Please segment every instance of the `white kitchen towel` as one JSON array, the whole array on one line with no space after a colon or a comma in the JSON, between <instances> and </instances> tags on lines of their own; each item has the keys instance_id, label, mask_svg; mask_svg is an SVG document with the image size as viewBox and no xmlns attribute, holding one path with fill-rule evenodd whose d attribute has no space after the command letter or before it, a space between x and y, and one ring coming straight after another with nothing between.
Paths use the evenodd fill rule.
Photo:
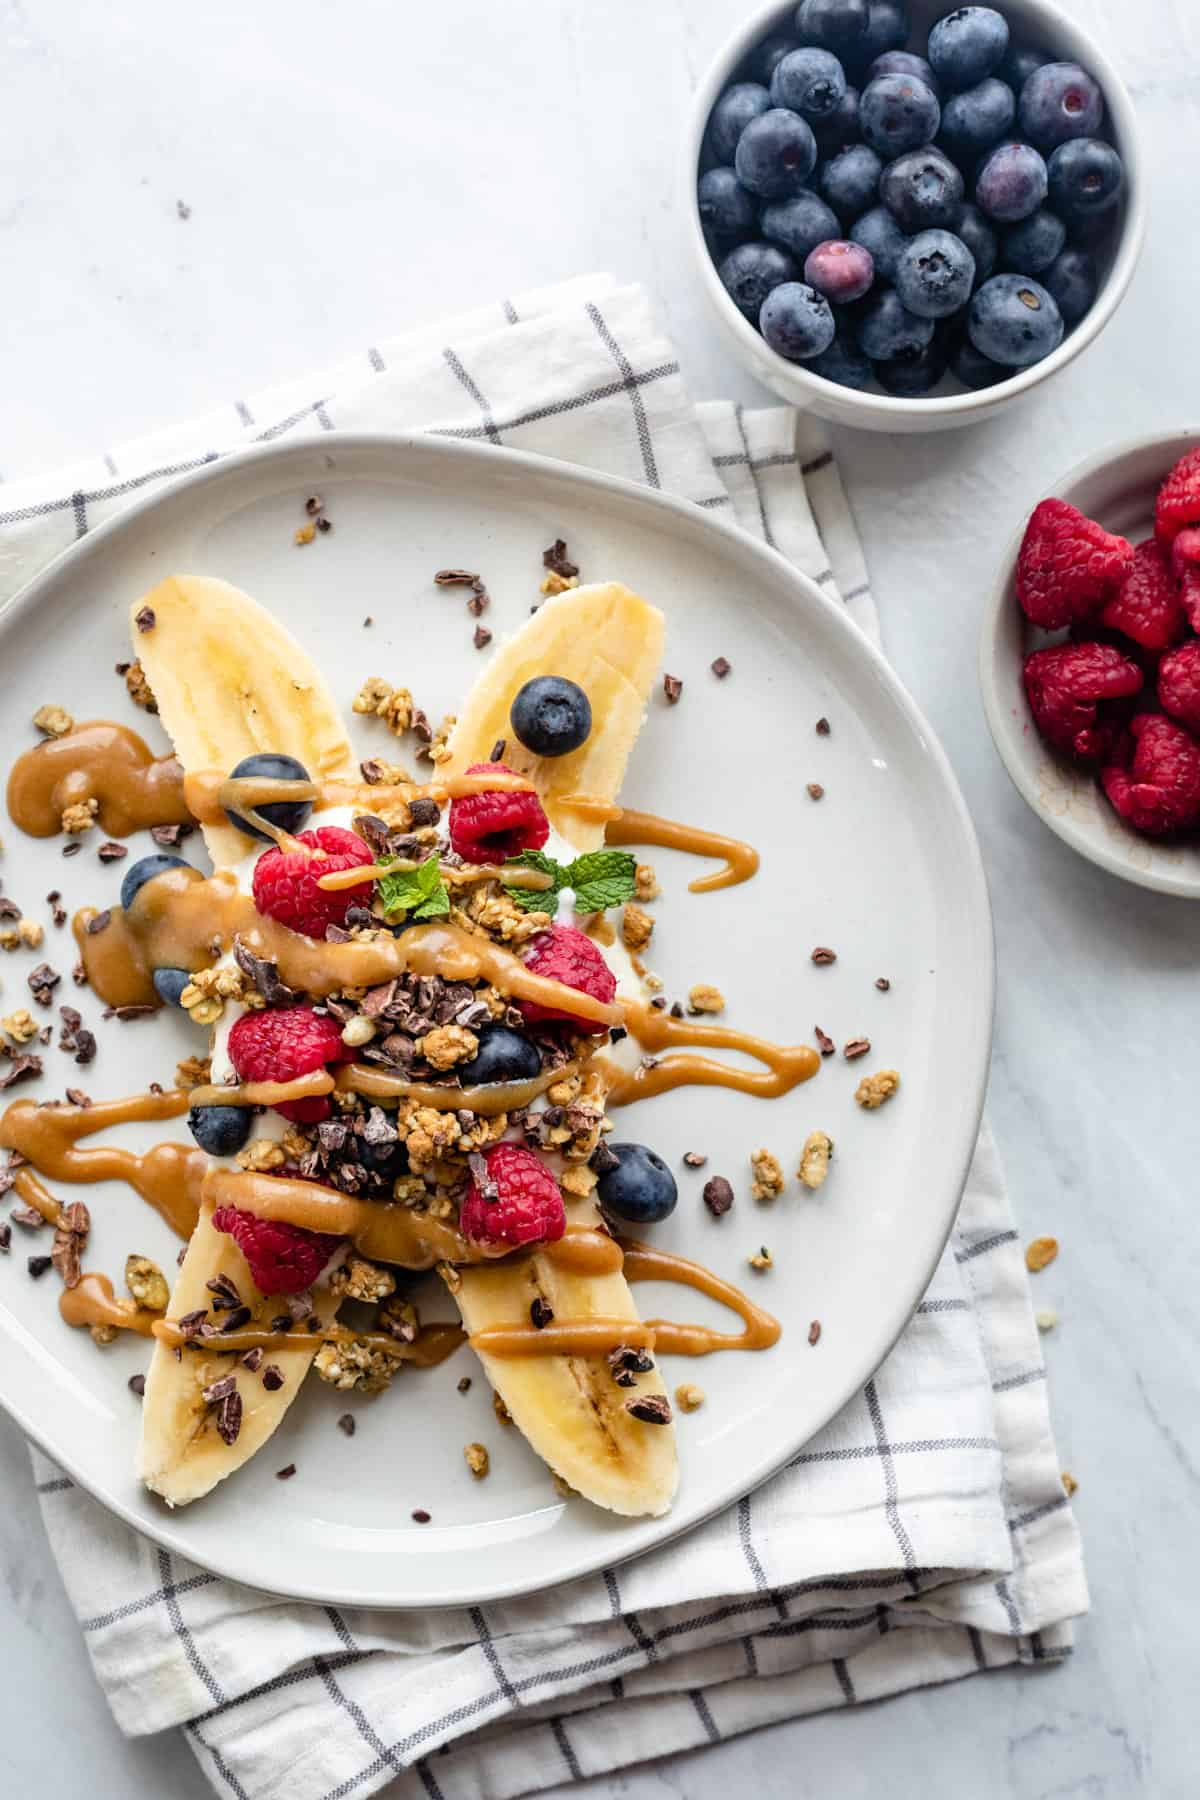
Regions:
<instances>
[{"instance_id":1,"label":"white kitchen towel","mask_svg":"<svg viewBox=\"0 0 1200 1800\"><path fill-rule=\"evenodd\" d=\"M234 1586L138 1538L35 1453L45 1523L98 1674L122 1730L137 1735L181 1724L217 1793L240 1800L351 1800L391 1785L395 1800L498 1800L725 1738L763 1723L1012 1663L1059 1660L1088 1601L1077 1532L1060 1480L1025 1267L995 1151L984 1130L951 1242L908 1330L866 1389L776 1479L684 1538L630 1564L518 1601L417 1615L305 1606ZM257 440L340 429L421 429L543 452L680 493L764 538L843 602L865 632L877 634L877 619L851 514L823 428L786 410L690 404L675 357L639 289L589 276L381 344L330 371L116 452L58 478L0 488L0 601L77 536L174 475Z\"/></svg>"}]
</instances>

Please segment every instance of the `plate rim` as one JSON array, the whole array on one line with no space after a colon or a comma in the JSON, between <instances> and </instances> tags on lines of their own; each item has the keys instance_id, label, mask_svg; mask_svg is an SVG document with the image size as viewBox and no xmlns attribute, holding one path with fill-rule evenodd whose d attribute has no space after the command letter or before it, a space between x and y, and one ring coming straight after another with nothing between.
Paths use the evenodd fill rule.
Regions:
<instances>
[{"instance_id":1,"label":"plate rim","mask_svg":"<svg viewBox=\"0 0 1200 1800\"><path fill-rule=\"evenodd\" d=\"M982 1120L994 1027L996 978L994 924L982 855L965 797L942 744L893 668L840 603L771 547L687 500L640 483L536 453L421 432L337 432L298 439L279 439L216 458L143 496L59 553L0 608L0 630L31 610L74 564L85 564L113 538L129 532L157 508L240 470L329 450L403 459L432 457L482 470L495 467L498 457L509 472L566 484L676 521L689 534L722 540L733 553L782 577L851 644L911 728L944 794L959 835L966 913L981 941L977 1003L980 1045L977 1063L949 1134L956 1139L953 1192L912 1297L880 1309L885 1324L872 1338L868 1359L849 1383L838 1387L824 1419L801 1439L773 1451L690 1516L626 1521L652 1533L651 1541L623 1547L596 1542L553 1576L554 1587L630 1562L684 1536L775 1476L869 1381L903 1334L932 1278L954 1225ZM0 1406L38 1448L82 1489L136 1534L220 1577L255 1590L311 1603L358 1606L397 1612L473 1606L545 1591L533 1575L457 1590L370 1597L336 1582L258 1582L236 1557L199 1551L173 1528L174 1512L146 1518L119 1494L100 1492L69 1453L47 1443L47 1435L23 1405L0 1389Z\"/></svg>"}]
</instances>

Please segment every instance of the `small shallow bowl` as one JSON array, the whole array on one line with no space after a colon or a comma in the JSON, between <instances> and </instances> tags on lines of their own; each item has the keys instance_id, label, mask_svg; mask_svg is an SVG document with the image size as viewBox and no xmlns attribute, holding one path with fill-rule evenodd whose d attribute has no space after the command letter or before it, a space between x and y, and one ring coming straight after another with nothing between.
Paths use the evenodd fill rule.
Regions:
<instances>
[{"instance_id":1,"label":"small shallow bowl","mask_svg":"<svg viewBox=\"0 0 1200 1800\"><path fill-rule=\"evenodd\" d=\"M1039 737L1023 690L1022 671L1025 655L1053 639L1029 624L1019 608L1015 593L1015 567L1025 527L1025 520L1009 546L984 616L980 647L980 681L986 717L995 745L1017 790L1046 825L1077 852L1115 876L1160 892L1200 901L1200 837L1177 843L1160 842L1135 832L1121 820L1106 799L1093 772L1075 767L1054 755ZM1106 527L1137 542L1152 534L1155 494L1163 479L1180 456L1200 443L1200 428L1137 440L1108 450L1071 470L1049 493L1069 502Z\"/></svg>"},{"instance_id":2,"label":"small shallow bowl","mask_svg":"<svg viewBox=\"0 0 1200 1800\"><path fill-rule=\"evenodd\" d=\"M1101 84L1107 107L1106 132L1123 158L1126 180L1114 235L1099 255L1101 282L1092 310L1045 360L984 391L939 391L930 397L906 399L839 386L774 353L726 294L705 242L696 201L696 182L705 130L713 104L755 47L772 32L788 30L797 8L772 4L758 9L725 43L699 86L687 134L683 172L683 202L688 238L699 269L700 284L732 350L759 380L787 402L837 423L880 432L929 432L976 424L1055 375L1083 352L1109 323L1128 289L1144 240L1147 208L1136 114L1122 79L1099 45L1052 0L997 0L1017 41L1050 51L1057 60L1078 61ZM950 0L912 0L909 8L915 36L922 38L932 23L951 9Z\"/></svg>"}]
</instances>

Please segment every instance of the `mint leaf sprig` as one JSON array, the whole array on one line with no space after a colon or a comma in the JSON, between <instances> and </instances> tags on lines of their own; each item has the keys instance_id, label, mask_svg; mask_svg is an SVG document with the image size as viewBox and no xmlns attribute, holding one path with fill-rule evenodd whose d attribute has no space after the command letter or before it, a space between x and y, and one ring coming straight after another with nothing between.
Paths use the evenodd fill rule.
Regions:
<instances>
[{"instance_id":1,"label":"mint leaf sprig","mask_svg":"<svg viewBox=\"0 0 1200 1800\"><path fill-rule=\"evenodd\" d=\"M565 866L541 851L528 851L507 859L506 866L532 868L551 878L554 885L549 889L533 889L504 882L505 892L523 911L546 911L552 916L557 912L559 895L565 887L574 891L577 911L581 913L599 912L621 904L632 898L636 890L636 858L627 851L606 849L582 854Z\"/></svg>"},{"instance_id":2,"label":"mint leaf sprig","mask_svg":"<svg viewBox=\"0 0 1200 1800\"><path fill-rule=\"evenodd\" d=\"M379 876L376 883L379 897L383 904L385 917L391 920L402 913L419 922L447 916L450 911L449 894L441 873L439 857L434 853L411 870L396 871ZM386 864L388 857L376 859Z\"/></svg>"}]
</instances>

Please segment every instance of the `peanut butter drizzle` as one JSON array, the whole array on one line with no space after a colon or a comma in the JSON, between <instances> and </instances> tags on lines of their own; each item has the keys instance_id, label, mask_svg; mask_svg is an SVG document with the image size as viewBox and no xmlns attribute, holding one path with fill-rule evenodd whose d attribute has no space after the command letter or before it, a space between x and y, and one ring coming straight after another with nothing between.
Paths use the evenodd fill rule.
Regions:
<instances>
[{"instance_id":1,"label":"peanut butter drizzle","mask_svg":"<svg viewBox=\"0 0 1200 1800\"><path fill-rule=\"evenodd\" d=\"M57 1224L62 1212L62 1204L44 1185L33 1168L26 1166L15 1173L13 1187L19 1198L38 1212L47 1223Z\"/></svg>"},{"instance_id":2,"label":"peanut butter drizzle","mask_svg":"<svg viewBox=\"0 0 1200 1800\"><path fill-rule=\"evenodd\" d=\"M115 1298L112 1284L107 1276L96 1272L84 1272L75 1288L63 1290L59 1300L59 1312L65 1322L74 1327L105 1325L150 1337L160 1321L159 1315L146 1309L131 1307L127 1309Z\"/></svg>"},{"instance_id":3,"label":"peanut butter drizzle","mask_svg":"<svg viewBox=\"0 0 1200 1800\"><path fill-rule=\"evenodd\" d=\"M342 806L373 812L395 799L406 803L419 798L433 798L441 805L450 799L494 791L519 792L534 791L531 780L514 774L468 773L436 777L427 783L371 783L341 780L334 778L304 782L267 777L232 777L220 771L190 771L184 778L184 791L191 816L202 824L224 822L226 806L242 814L275 803L311 799L318 810Z\"/></svg>"},{"instance_id":4,"label":"peanut butter drizzle","mask_svg":"<svg viewBox=\"0 0 1200 1800\"><path fill-rule=\"evenodd\" d=\"M760 863L758 852L749 844L695 827L625 808L584 795L570 795L558 801L588 818L605 821L605 841L612 845L651 845L672 848L694 855L724 859L724 866L708 875L696 878L689 885L689 891L696 893L708 892L749 881L756 873Z\"/></svg>"},{"instance_id":5,"label":"peanut butter drizzle","mask_svg":"<svg viewBox=\"0 0 1200 1800\"><path fill-rule=\"evenodd\" d=\"M467 886L490 880L502 881L507 885L535 891L547 891L554 886L553 877L537 869L489 864L474 864L456 868L443 867L441 871L442 879L451 887ZM412 872L420 866L418 862L404 858L396 858L388 861L335 871L318 878L317 886L325 890L338 891L379 879L389 874Z\"/></svg>"},{"instance_id":6,"label":"peanut butter drizzle","mask_svg":"<svg viewBox=\"0 0 1200 1800\"><path fill-rule=\"evenodd\" d=\"M340 944L314 941L257 912L252 896L240 892L232 872L219 872L207 880L194 869L175 866L141 888L128 914L117 908L99 931L87 929L98 918L95 909L84 908L74 917L74 930L89 983L111 1005L155 1003L151 972L157 967L197 968L230 947L236 935L257 955L276 961L284 983L317 999L347 987L378 985L406 972L458 982L484 981L507 994L608 1025L621 1023L623 1010L536 974L515 956L488 939L443 922L414 927L400 936Z\"/></svg>"},{"instance_id":7,"label":"peanut butter drizzle","mask_svg":"<svg viewBox=\"0 0 1200 1800\"><path fill-rule=\"evenodd\" d=\"M356 1092L370 1098L410 1098L425 1106L444 1111L467 1109L483 1117L494 1117L526 1105L550 1087L567 1078L579 1068L578 1062L570 1062L524 1081L461 1087L415 1082L373 1066L357 1063L344 1066L337 1072L336 1085L339 1090Z\"/></svg>"},{"instance_id":8,"label":"peanut butter drizzle","mask_svg":"<svg viewBox=\"0 0 1200 1800\"><path fill-rule=\"evenodd\" d=\"M51 1179L88 1184L108 1179L127 1181L182 1239L189 1238L197 1220L201 1185L208 1160L198 1149L172 1143L159 1144L142 1153L116 1147L77 1149L78 1141L106 1128L128 1122L175 1119L188 1110L190 1095L175 1090L95 1103L90 1107L40 1106L30 1101L13 1102L0 1119L0 1147L18 1151L39 1173ZM16 1182L19 1192L30 1171L18 1170Z\"/></svg>"},{"instance_id":9,"label":"peanut butter drizzle","mask_svg":"<svg viewBox=\"0 0 1200 1800\"><path fill-rule=\"evenodd\" d=\"M466 1341L466 1334L459 1326L449 1323L432 1323L420 1328L414 1341L405 1343L382 1332L360 1331L334 1325L321 1333L293 1330L277 1333L268 1327L252 1325L214 1337L197 1340L186 1338L175 1321L154 1319L151 1334L166 1346L174 1349L195 1341L205 1356L224 1353L240 1353L259 1348L268 1351L311 1349L315 1352L327 1343L353 1338L370 1350L422 1367L433 1367L445 1360Z\"/></svg>"},{"instance_id":10,"label":"peanut butter drizzle","mask_svg":"<svg viewBox=\"0 0 1200 1800\"><path fill-rule=\"evenodd\" d=\"M780 1046L729 1027L700 1024L690 1019L676 1019L637 1000L624 1002L627 1028L642 1047L653 1054L673 1046L706 1046L738 1050L767 1066L762 1074L696 1055L674 1054L628 1072L608 1059L602 1059L609 1080L608 1103L616 1107L664 1093L684 1085L719 1086L765 1098L777 1098L813 1077L820 1067L819 1053L807 1046Z\"/></svg>"},{"instance_id":11,"label":"peanut butter drizzle","mask_svg":"<svg viewBox=\"0 0 1200 1800\"><path fill-rule=\"evenodd\" d=\"M235 1085L204 1085L190 1090L188 1096L190 1106L232 1105L245 1107L258 1106L272 1107L297 1099L322 1096L331 1092L335 1085L334 1077L326 1070L317 1070L285 1082L248 1082Z\"/></svg>"},{"instance_id":12,"label":"peanut butter drizzle","mask_svg":"<svg viewBox=\"0 0 1200 1800\"><path fill-rule=\"evenodd\" d=\"M10 773L7 790L7 808L17 827L35 837L53 836L61 830L62 815L67 807L94 799L99 803L98 824L109 836L121 836L157 824L187 823L191 816L185 799L183 770L174 756L155 758L139 735L117 723L98 721L79 725L60 738L49 739L19 756Z\"/></svg>"},{"instance_id":13,"label":"peanut butter drizzle","mask_svg":"<svg viewBox=\"0 0 1200 1800\"><path fill-rule=\"evenodd\" d=\"M597 1317L584 1320L555 1321L539 1330L530 1324L498 1325L484 1327L468 1336L468 1344L480 1355L502 1358L526 1358L552 1356L599 1358L620 1345L651 1350L655 1347L654 1328L648 1324L626 1318Z\"/></svg>"}]
</instances>

